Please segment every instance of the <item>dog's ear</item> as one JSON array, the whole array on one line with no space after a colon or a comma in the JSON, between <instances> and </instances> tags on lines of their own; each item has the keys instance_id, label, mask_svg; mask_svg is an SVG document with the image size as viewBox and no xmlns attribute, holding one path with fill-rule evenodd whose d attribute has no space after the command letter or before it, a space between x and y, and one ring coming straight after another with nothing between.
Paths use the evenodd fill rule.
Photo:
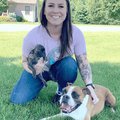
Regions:
<instances>
[{"instance_id":1,"label":"dog's ear","mask_svg":"<svg viewBox=\"0 0 120 120\"><path fill-rule=\"evenodd\" d=\"M67 86L72 86L74 84L72 83L67 82Z\"/></svg>"},{"instance_id":2,"label":"dog's ear","mask_svg":"<svg viewBox=\"0 0 120 120\"><path fill-rule=\"evenodd\" d=\"M91 94L90 90L86 87L82 89L82 91L86 96L86 94L90 95Z\"/></svg>"}]
</instances>

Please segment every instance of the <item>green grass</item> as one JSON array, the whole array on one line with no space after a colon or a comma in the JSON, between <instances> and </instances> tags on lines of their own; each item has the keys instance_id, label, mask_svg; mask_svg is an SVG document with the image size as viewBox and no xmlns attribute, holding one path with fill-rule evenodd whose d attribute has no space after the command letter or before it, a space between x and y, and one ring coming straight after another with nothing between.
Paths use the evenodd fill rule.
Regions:
<instances>
[{"instance_id":1,"label":"green grass","mask_svg":"<svg viewBox=\"0 0 120 120\"><path fill-rule=\"evenodd\" d=\"M56 106L51 104L51 100L56 90L56 83L50 82L48 83L48 87L42 90L39 95L38 98L24 106L11 104L9 101L10 94L12 90L22 71L21 56L21 48L23 39L27 32L14 32L8 33L0 32L0 120L38 120L41 118L59 113L59 108ZM120 33L118 32L93 32L95 33L86 32L85 35L87 46L87 50L89 62L91 63L93 73L93 77L94 83L100 84L105 86L109 88L113 93L115 96L117 100L116 108L116 112L115 114L111 113L110 109L106 107L105 108L99 115L95 116L92 120L119 120L120 118L120 97L119 93L120 79ZM80 75L78 75L77 81L74 83L77 85L83 85L83 83L80 77ZM59 119L57 118L57 120L61 120ZM70 120L70 118L67 119Z\"/></svg>"}]
</instances>

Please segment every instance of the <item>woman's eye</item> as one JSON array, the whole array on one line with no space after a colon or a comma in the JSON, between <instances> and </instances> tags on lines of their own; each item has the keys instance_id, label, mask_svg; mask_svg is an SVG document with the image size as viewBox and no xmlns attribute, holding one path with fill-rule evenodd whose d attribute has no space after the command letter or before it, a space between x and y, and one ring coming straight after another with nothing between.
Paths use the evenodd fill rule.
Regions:
<instances>
[{"instance_id":1,"label":"woman's eye","mask_svg":"<svg viewBox=\"0 0 120 120\"><path fill-rule=\"evenodd\" d=\"M60 5L59 8L64 8L64 6Z\"/></svg>"},{"instance_id":2,"label":"woman's eye","mask_svg":"<svg viewBox=\"0 0 120 120\"><path fill-rule=\"evenodd\" d=\"M74 99L78 99L79 98L79 94L76 94L78 93L74 91L72 92L72 96Z\"/></svg>"},{"instance_id":3,"label":"woman's eye","mask_svg":"<svg viewBox=\"0 0 120 120\"><path fill-rule=\"evenodd\" d=\"M48 7L53 7L53 5L48 5Z\"/></svg>"}]
</instances>

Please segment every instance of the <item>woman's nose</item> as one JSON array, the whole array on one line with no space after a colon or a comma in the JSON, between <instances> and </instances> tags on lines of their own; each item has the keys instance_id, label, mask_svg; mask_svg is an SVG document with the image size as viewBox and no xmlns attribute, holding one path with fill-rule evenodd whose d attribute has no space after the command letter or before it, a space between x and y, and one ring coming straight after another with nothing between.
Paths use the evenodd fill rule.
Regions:
<instances>
[{"instance_id":1,"label":"woman's nose","mask_svg":"<svg viewBox=\"0 0 120 120\"><path fill-rule=\"evenodd\" d=\"M55 6L54 8L54 12L57 12L55 13L59 12L59 10L58 6Z\"/></svg>"}]
</instances>

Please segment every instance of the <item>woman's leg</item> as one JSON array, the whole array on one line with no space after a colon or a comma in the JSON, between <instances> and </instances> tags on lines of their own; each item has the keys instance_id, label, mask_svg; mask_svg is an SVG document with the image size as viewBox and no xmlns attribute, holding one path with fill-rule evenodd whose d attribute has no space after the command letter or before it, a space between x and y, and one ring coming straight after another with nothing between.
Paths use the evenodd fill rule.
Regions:
<instances>
[{"instance_id":1,"label":"woman's leg","mask_svg":"<svg viewBox=\"0 0 120 120\"><path fill-rule=\"evenodd\" d=\"M31 74L24 70L22 73L21 77L20 78L13 90L11 94L10 101L15 104L24 104L30 101L36 97L41 89L42 89L44 85L43 84L39 78L34 79L32 75L33 74Z\"/></svg>"},{"instance_id":2,"label":"woman's leg","mask_svg":"<svg viewBox=\"0 0 120 120\"><path fill-rule=\"evenodd\" d=\"M51 71L53 75L58 82L58 87L57 94L60 96L61 93L63 88L66 87L66 86L68 82L70 83L74 83L77 77L77 64L75 60L70 56L69 56L67 57L66 57L61 60L57 62L53 65L51 67ZM56 102L57 100L53 98L53 102Z\"/></svg>"}]
</instances>

